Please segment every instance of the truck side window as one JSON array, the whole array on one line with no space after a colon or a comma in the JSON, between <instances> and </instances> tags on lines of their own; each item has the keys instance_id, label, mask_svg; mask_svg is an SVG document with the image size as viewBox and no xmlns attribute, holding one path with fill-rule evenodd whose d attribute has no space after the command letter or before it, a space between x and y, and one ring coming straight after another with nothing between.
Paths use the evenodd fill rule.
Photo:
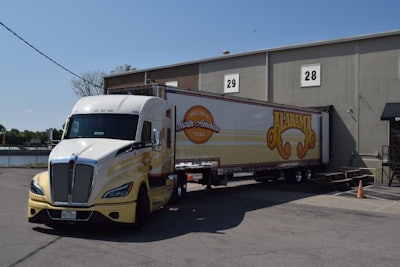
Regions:
<instances>
[{"instance_id":1,"label":"truck side window","mask_svg":"<svg viewBox=\"0 0 400 267\"><path fill-rule=\"evenodd\" d=\"M171 130L169 127L167 130L167 148L171 148Z\"/></svg>"},{"instance_id":2,"label":"truck side window","mask_svg":"<svg viewBox=\"0 0 400 267\"><path fill-rule=\"evenodd\" d=\"M141 138L142 142L151 142L152 140L151 136L152 130L151 132L152 127L151 126L151 122L145 121L143 124L143 126Z\"/></svg>"},{"instance_id":3,"label":"truck side window","mask_svg":"<svg viewBox=\"0 0 400 267\"><path fill-rule=\"evenodd\" d=\"M171 147L171 129L169 128L167 128L167 141L166 139L167 144L167 148L170 149ZM171 109L167 109L166 112L166 118L171 119Z\"/></svg>"}]
</instances>

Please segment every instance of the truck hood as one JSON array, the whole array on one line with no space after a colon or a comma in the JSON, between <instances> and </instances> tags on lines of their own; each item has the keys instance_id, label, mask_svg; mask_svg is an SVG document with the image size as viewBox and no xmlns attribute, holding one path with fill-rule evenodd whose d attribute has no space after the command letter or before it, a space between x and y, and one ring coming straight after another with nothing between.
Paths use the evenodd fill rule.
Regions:
<instances>
[{"instance_id":1,"label":"truck hood","mask_svg":"<svg viewBox=\"0 0 400 267\"><path fill-rule=\"evenodd\" d=\"M132 141L118 140L114 139L92 138L79 138L75 139L65 139L60 142L52 151L49 156L49 161L56 159L63 159L68 158L72 156L98 161L107 157L113 157L118 150L129 145L133 143Z\"/></svg>"}]
</instances>

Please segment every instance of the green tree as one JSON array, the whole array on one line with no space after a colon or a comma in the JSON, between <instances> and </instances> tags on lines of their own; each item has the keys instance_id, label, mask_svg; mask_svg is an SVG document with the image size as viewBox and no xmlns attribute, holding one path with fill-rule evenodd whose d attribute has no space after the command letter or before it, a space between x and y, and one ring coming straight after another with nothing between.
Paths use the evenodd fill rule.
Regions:
<instances>
[{"instance_id":1,"label":"green tree","mask_svg":"<svg viewBox=\"0 0 400 267\"><path fill-rule=\"evenodd\" d=\"M18 129L13 128L7 132L6 140L6 144L21 145L25 144L24 143L24 139L22 135Z\"/></svg>"},{"instance_id":2,"label":"green tree","mask_svg":"<svg viewBox=\"0 0 400 267\"><path fill-rule=\"evenodd\" d=\"M13 128L11 130L7 131L7 133L4 140L5 140L4 144L11 145L16 145L20 146L29 145L43 145L47 144L47 135L45 131L39 131L35 132L27 130L22 131L22 132L17 129ZM63 130L59 129L53 129L53 140L61 140ZM1 135L1 129L0 131L0 137Z\"/></svg>"},{"instance_id":3,"label":"green tree","mask_svg":"<svg viewBox=\"0 0 400 267\"><path fill-rule=\"evenodd\" d=\"M53 129L53 140L61 140L63 132L63 130L62 129L58 129L57 131L57 129Z\"/></svg>"}]
</instances>

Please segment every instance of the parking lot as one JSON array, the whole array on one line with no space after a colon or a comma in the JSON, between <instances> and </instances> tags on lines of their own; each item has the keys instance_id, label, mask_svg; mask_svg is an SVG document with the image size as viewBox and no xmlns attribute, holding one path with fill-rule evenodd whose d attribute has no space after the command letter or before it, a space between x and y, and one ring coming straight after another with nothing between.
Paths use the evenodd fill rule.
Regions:
<instances>
[{"instance_id":1,"label":"parking lot","mask_svg":"<svg viewBox=\"0 0 400 267\"><path fill-rule=\"evenodd\" d=\"M363 191L365 199L366 198L381 200L390 200L399 201L400 199L400 186L398 185L393 185L390 187L386 185L377 184L379 185L371 184L373 185L369 185L363 186ZM358 192L358 188L351 188L353 189L343 192L338 192L334 194L337 196L356 197Z\"/></svg>"},{"instance_id":2,"label":"parking lot","mask_svg":"<svg viewBox=\"0 0 400 267\"><path fill-rule=\"evenodd\" d=\"M169 206L152 214L144 228L135 230L107 225L78 226L55 230L46 226L28 223L26 216L26 203L30 180L33 175L42 170L34 169L0 168L1 193L0 195L2 220L0 221L2 250L0 261L0 266L34 266L46 265L69 266L255 266L398 266L400 245L400 231L397 230L400 219L399 187L388 188L381 185L364 186L365 199L359 199L354 196L355 188L341 192L326 191L308 184L295 185L291 184L257 183L253 181L239 181L228 186L207 190L197 184L190 184L188 196L181 204Z\"/></svg>"}]
</instances>

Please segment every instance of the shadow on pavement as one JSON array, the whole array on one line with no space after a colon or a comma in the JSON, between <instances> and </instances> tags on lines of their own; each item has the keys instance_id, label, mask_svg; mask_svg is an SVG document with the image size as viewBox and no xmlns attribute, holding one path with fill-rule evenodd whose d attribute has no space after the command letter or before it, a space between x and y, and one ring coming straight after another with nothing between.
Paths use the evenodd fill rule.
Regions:
<instances>
[{"instance_id":1,"label":"shadow on pavement","mask_svg":"<svg viewBox=\"0 0 400 267\"><path fill-rule=\"evenodd\" d=\"M203 190L188 192L187 197L179 205L170 205L152 214L144 227L140 229L134 229L113 224L95 225L68 225L64 227L55 229L39 226L35 226L33 230L51 235L72 237L96 240L102 240L120 242L149 242L169 239L192 233L202 232L218 234L225 234L224 230L230 229L239 226L247 213L256 210L266 208L277 205L323 193L312 185L308 184L293 185L283 184L256 183L254 184L231 187L218 188L210 190Z\"/></svg>"}]
</instances>

